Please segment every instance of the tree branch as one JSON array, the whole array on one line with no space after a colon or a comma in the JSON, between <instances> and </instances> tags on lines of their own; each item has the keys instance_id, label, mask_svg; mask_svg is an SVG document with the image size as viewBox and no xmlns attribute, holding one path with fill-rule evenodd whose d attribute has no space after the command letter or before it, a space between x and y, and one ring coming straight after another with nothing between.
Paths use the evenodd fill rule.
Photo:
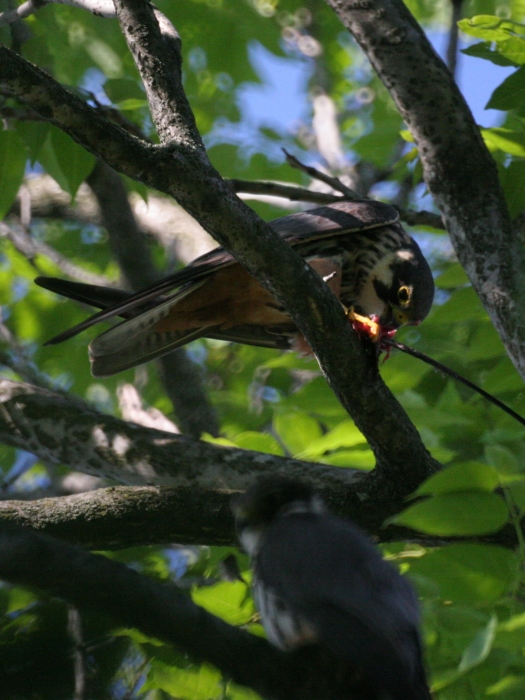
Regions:
<instances>
[{"instance_id":1,"label":"tree branch","mask_svg":"<svg viewBox=\"0 0 525 700\"><path fill-rule=\"evenodd\" d=\"M469 109L447 68L435 52L402 0L377 0L372 3L350 0L327 0L349 31L354 35L396 103L416 142L423 167L425 181L442 213L459 259L497 329L516 368L525 378L525 249L514 235L494 161L485 146Z\"/></svg>"},{"instance_id":2,"label":"tree branch","mask_svg":"<svg viewBox=\"0 0 525 700\"><path fill-rule=\"evenodd\" d=\"M67 258L46 243L31 236L21 227L9 226L0 221L0 238L4 237L11 241L17 250L29 260L32 262L37 255L43 255L50 259L63 273L78 281L90 284L111 286L111 282L106 276L97 274L76 265ZM42 274L42 270L38 271Z\"/></svg>"},{"instance_id":3,"label":"tree branch","mask_svg":"<svg viewBox=\"0 0 525 700\"><path fill-rule=\"evenodd\" d=\"M51 538L2 525L0 529L0 575L3 579L19 585L35 587L61 597L81 609L88 607L108 615L120 626L137 628L145 634L181 648L196 660L210 662L235 682L252 688L263 697L279 700L358 700L363 696L355 680L360 676L350 669L345 673L335 673L338 663L312 645L294 653L280 652L264 639L228 624L193 603L190 597L180 592L175 586L163 584L141 575L122 564L98 555L94 555Z\"/></svg>"},{"instance_id":4,"label":"tree branch","mask_svg":"<svg viewBox=\"0 0 525 700\"><path fill-rule=\"evenodd\" d=\"M0 383L0 442L31 452L48 463L65 465L78 471L114 480L121 484L145 486L169 486L172 490L140 489L132 496L130 490L95 492L53 501L53 509L48 508L49 502L3 502L0 506L0 517L45 529L64 537L98 546L130 546L135 543L177 541L222 544L233 541L233 526L228 503L231 492L245 490L258 475L278 475L305 480L321 493L336 512L350 516L364 528L382 538L391 538L396 530L383 528L384 521L404 507L406 496L418 485L421 475L412 473L407 469L403 475L387 469L382 475L332 467L320 464L220 446L130 423L99 413L82 402L48 390L3 379Z\"/></svg>"},{"instance_id":5,"label":"tree branch","mask_svg":"<svg viewBox=\"0 0 525 700\"><path fill-rule=\"evenodd\" d=\"M97 152L111 165L122 172L174 197L211 234L235 256L288 310L307 339L337 396L368 440L377 458L377 478L381 478L385 469L396 475L396 482L404 481L410 491L439 466L428 454L415 428L402 408L385 386L378 373L375 351L369 352L359 340L346 319L339 303L328 288L292 249L235 196L228 184L223 182L198 146L171 142L168 148L145 144L101 116L98 112L64 89L49 76L6 49L0 46L0 80L17 92L18 96L92 151ZM161 86L171 85L170 80L164 80ZM165 107L176 104L175 97ZM169 123L164 130L171 132Z\"/></svg>"}]
</instances>

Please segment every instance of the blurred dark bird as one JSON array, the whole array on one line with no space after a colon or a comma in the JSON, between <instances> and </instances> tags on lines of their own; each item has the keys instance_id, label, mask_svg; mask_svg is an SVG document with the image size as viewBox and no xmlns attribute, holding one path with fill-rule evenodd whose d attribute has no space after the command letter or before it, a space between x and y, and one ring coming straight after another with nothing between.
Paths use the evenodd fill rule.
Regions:
<instances>
[{"instance_id":1,"label":"blurred dark bird","mask_svg":"<svg viewBox=\"0 0 525 700\"><path fill-rule=\"evenodd\" d=\"M267 347L305 349L305 341L298 342L298 330L285 309L267 290L224 249L217 248L195 260L185 268L136 294L110 288L99 287L52 278L38 277L34 282L49 290L103 309L92 317L50 340L47 344L56 344L103 320L122 315L126 320L108 330L91 342L89 349L93 376L108 376L152 359L202 336ZM432 304L434 287L431 271L417 244L398 223L398 213L393 207L374 201L343 202L283 217L270 222L271 227L288 242L326 282L342 303L363 325L372 316L377 322L374 332L377 340L378 328L394 329L405 324L417 325L426 317Z\"/></svg>"},{"instance_id":2,"label":"blurred dark bird","mask_svg":"<svg viewBox=\"0 0 525 700\"><path fill-rule=\"evenodd\" d=\"M287 479L271 478L260 480L244 494L235 498L232 504L241 543L250 557L253 568L253 593L269 642L288 652L307 645L317 644L320 649L328 649L341 663L362 678L363 697L379 700L431 700L422 660L418 601L410 584L393 566L383 560L379 551L357 526L327 512L322 500L305 484Z\"/></svg>"}]
</instances>

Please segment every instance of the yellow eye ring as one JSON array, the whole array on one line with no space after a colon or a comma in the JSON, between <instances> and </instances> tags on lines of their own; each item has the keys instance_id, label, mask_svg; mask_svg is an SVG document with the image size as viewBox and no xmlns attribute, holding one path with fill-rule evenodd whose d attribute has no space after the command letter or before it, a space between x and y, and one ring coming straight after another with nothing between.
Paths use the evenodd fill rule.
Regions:
<instances>
[{"instance_id":1,"label":"yellow eye ring","mask_svg":"<svg viewBox=\"0 0 525 700\"><path fill-rule=\"evenodd\" d=\"M411 290L408 286L404 285L399 288L398 293L398 300L401 306L406 306L409 304L411 297Z\"/></svg>"}]
</instances>

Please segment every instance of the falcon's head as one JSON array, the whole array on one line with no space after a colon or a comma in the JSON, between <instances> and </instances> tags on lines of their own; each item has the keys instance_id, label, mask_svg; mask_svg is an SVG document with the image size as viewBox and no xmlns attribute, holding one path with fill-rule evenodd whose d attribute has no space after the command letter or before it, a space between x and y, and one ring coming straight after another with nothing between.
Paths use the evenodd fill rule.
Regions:
<instances>
[{"instance_id":1,"label":"falcon's head","mask_svg":"<svg viewBox=\"0 0 525 700\"><path fill-rule=\"evenodd\" d=\"M232 499L231 507L235 518L238 535L244 550L252 557L256 554L263 540L266 527L279 515L294 512L304 512L321 513L325 511L324 503L309 486L303 483L282 477L262 478L253 486L244 493Z\"/></svg>"},{"instance_id":2,"label":"falcon's head","mask_svg":"<svg viewBox=\"0 0 525 700\"><path fill-rule=\"evenodd\" d=\"M417 243L411 239L409 243L395 250L385 251L372 268L361 289L357 299L356 308L361 308L364 315L378 315L380 326L395 328L404 325L419 325L429 312L432 305L434 294L434 283L431 270Z\"/></svg>"}]
</instances>

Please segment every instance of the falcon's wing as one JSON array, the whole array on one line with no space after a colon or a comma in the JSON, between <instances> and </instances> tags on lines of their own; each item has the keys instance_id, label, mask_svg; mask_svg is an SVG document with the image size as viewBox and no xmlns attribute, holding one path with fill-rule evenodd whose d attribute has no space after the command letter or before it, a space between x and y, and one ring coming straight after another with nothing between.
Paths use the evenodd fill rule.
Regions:
<instances>
[{"instance_id":1,"label":"falcon's wing","mask_svg":"<svg viewBox=\"0 0 525 700\"><path fill-rule=\"evenodd\" d=\"M375 201L353 202L346 201L283 217L270 222L270 226L293 246L322 239L370 229L389 224L398 220L398 212L392 207ZM216 271L236 262L235 258L222 248L217 248L198 258L185 268L169 276L141 291L111 305L79 324L51 339L47 344L56 344L66 340L97 323L115 316L135 316L137 307L142 308L166 293L181 287L185 287L184 292L189 291ZM48 278L37 278L37 283L50 289Z\"/></svg>"},{"instance_id":2,"label":"falcon's wing","mask_svg":"<svg viewBox=\"0 0 525 700\"><path fill-rule=\"evenodd\" d=\"M394 700L430 700L422 666L417 599L409 584L387 563L383 561L375 548L361 532L350 523L328 515L303 514L280 517L270 526L256 560L256 577L280 597L317 632L318 639L335 653L366 673L370 681Z\"/></svg>"}]
</instances>

